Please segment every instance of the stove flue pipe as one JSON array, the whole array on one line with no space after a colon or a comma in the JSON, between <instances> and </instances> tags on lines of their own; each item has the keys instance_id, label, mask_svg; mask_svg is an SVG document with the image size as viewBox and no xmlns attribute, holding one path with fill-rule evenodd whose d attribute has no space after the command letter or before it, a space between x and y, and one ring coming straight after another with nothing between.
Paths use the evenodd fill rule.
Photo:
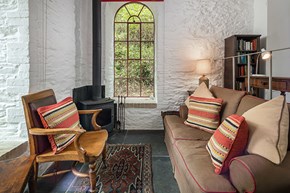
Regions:
<instances>
[{"instance_id":1,"label":"stove flue pipe","mask_svg":"<svg viewBox=\"0 0 290 193\"><path fill-rule=\"evenodd\" d=\"M102 98L101 78L101 62L102 52L101 48L102 44L101 33L101 0L92 0L92 7L93 31L92 36L93 34L93 59L92 64L93 62L92 70L93 90L92 97L94 100L98 100Z\"/></svg>"}]
</instances>

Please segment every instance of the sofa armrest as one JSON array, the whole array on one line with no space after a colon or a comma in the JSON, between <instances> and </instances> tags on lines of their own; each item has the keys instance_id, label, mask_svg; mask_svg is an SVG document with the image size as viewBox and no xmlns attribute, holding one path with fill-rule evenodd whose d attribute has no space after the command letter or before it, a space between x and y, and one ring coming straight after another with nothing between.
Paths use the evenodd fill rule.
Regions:
<instances>
[{"instance_id":1,"label":"sofa armrest","mask_svg":"<svg viewBox=\"0 0 290 193\"><path fill-rule=\"evenodd\" d=\"M188 116L188 109L186 105L181 105L179 109L179 115L182 119L186 120Z\"/></svg>"},{"instance_id":2,"label":"sofa armrest","mask_svg":"<svg viewBox=\"0 0 290 193\"><path fill-rule=\"evenodd\" d=\"M290 154L289 151L281 165L277 165L260 156L256 155L247 155L233 158L230 164L229 171L230 180L237 190L240 192L270 193L277 192L290 192Z\"/></svg>"},{"instance_id":3,"label":"sofa armrest","mask_svg":"<svg viewBox=\"0 0 290 193\"><path fill-rule=\"evenodd\" d=\"M161 115L164 120L164 117L167 115L175 115L179 116L179 111L161 111Z\"/></svg>"}]
</instances>

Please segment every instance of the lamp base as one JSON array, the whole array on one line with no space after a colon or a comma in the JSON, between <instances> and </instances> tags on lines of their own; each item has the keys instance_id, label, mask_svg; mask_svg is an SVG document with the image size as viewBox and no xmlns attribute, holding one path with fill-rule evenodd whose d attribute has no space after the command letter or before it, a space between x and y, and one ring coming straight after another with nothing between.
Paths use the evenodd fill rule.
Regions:
<instances>
[{"instance_id":1,"label":"lamp base","mask_svg":"<svg viewBox=\"0 0 290 193\"><path fill-rule=\"evenodd\" d=\"M205 83L208 88L209 88L209 80L204 74L203 76L199 78L199 83L200 85L203 81Z\"/></svg>"}]
</instances>

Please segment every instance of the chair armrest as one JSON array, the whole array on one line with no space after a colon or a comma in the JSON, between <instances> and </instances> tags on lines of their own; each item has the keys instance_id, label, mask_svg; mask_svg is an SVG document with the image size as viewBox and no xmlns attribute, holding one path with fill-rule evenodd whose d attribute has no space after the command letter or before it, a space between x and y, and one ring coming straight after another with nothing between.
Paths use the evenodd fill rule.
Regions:
<instances>
[{"instance_id":1,"label":"chair armrest","mask_svg":"<svg viewBox=\"0 0 290 193\"><path fill-rule=\"evenodd\" d=\"M81 115L93 114L92 118L91 119L91 123L94 129L94 130L98 131L96 130L100 130L102 129L100 125L97 124L96 119L99 114L102 110L103 109L96 109L92 110L78 110L78 113Z\"/></svg>"},{"instance_id":2,"label":"chair armrest","mask_svg":"<svg viewBox=\"0 0 290 193\"><path fill-rule=\"evenodd\" d=\"M79 134L85 132L85 130L80 128L56 128L52 129L36 128L31 128L30 130L29 128L29 133L33 135L48 135L65 134Z\"/></svg>"},{"instance_id":3,"label":"chair armrest","mask_svg":"<svg viewBox=\"0 0 290 193\"><path fill-rule=\"evenodd\" d=\"M188 107L185 105L181 105L179 109L179 115L182 119L186 120L188 116Z\"/></svg>"},{"instance_id":4,"label":"chair armrest","mask_svg":"<svg viewBox=\"0 0 290 193\"><path fill-rule=\"evenodd\" d=\"M230 179L232 183L239 192L253 192L257 193L262 192L260 193L281 192L290 192L290 153L288 153L283 161L279 166L262 157L257 155L247 155L234 158L231 161L229 169L229 173Z\"/></svg>"}]
</instances>

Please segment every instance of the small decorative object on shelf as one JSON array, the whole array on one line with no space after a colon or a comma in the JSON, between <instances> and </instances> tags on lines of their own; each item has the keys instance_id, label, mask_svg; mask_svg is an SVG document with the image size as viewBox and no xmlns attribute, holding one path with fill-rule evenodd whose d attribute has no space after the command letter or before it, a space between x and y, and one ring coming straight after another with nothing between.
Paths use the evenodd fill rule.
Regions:
<instances>
[{"instance_id":1,"label":"small decorative object on shelf","mask_svg":"<svg viewBox=\"0 0 290 193\"><path fill-rule=\"evenodd\" d=\"M251 74L256 74L256 66L259 62L258 59L258 55L256 54L251 55L250 57L244 56L244 54L249 54L261 51L260 50L260 35L250 35L234 35L225 39L225 57L240 56L235 58L235 67L233 70L233 63L231 59L225 60L224 73L224 87L232 89L235 86L235 90L246 90L245 79L247 75L249 69ZM233 74L235 74L235 85L233 83ZM250 68L247 67L250 63Z\"/></svg>"}]
</instances>

